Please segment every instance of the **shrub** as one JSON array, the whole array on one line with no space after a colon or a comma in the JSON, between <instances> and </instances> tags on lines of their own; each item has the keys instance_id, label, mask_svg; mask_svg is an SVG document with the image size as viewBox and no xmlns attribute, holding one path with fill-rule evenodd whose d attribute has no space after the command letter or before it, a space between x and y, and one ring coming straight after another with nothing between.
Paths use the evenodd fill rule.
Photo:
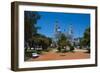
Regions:
<instances>
[{"instance_id":1,"label":"shrub","mask_svg":"<svg viewBox=\"0 0 100 73\"><path fill-rule=\"evenodd\" d=\"M70 46L70 52L73 52L74 48L74 46Z\"/></svg>"}]
</instances>

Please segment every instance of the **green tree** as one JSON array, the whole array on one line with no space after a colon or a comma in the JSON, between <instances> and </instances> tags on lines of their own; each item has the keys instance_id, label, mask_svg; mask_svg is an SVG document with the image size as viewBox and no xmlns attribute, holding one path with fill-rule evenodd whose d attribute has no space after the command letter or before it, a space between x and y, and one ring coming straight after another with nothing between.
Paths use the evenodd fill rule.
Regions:
<instances>
[{"instance_id":1,"label":"green tree","mask_svg":"<svg viewBox=\"0 0 100 73\"><path fill-rule=\"evenodd\" d=\"M83 37L82 39L81 37L81 40L80 45L82 46L89 47L87 49L89 53L90 49L90 27L88 27L85 31Z\"/></svg>"},{"instance_id":2,"label":"green tree","mask_svg":"<svg viewBox=\"0 0 100 73\"><path fill-rule=\"evenodd\" d=\"M28 42L29 40L30 39L31 39L33 35L37 34L37 29L40 28L36 26L37 20L40 19L40 14L39 16L38 12L29 11L25 11L24 14L24 20L25 28L24 26L25 30L24 28L25 34L25 41Z\"/></svg>"},{"instance_id":3,"label":"green tree","mask_svg":"<svg viewBox=\"0 0 100 73\"><path fill-rule=\"evenodd\" d=\"M67 42L65 41L67 40L65 35L63 34L62 34L58 41L58 45L62 47L66 46Z\"/></svg>"},{"instance_id":4,"label":"green tree","mask_svg":"<svg viewBox=\"0 0 100 73\"><path fill-rule=\"evenodd\" d=\"M33 36L31 40L34 45L42 46L43 50L47 50L47 49L50 45L52 41L51 38L49 38L43 35L39 34L38 34L34 36Z\"/></svg>"},{"instance_id":5,"label":"green tree","mask_svg":"<svg viewBox=\"0 0 100 73\"><path fill-rule=\"evenodd\" d=\"M69 43L69 42L67 38L64 34L61 34L61 35L58 41L58 49L59 53L63 48L64 50L64 46L65 47L70 44Z\"/></svg>"},{"instance_id":6,"label":"green tree","mask_svg":"<svg viewBox=\"0 0 100 73\"><path fill-rule=\"evenodd\" d=\"M84 37L84 43L85 41L86 45L90 46L90 28L87 28L85 31L84 35L83 39Z\"/></svg>"},{"instance_id":7,"label":"green tree","mask_svg":"<svg viewBox=\"0 0 100 73\"><path fill-rule=\"evenodd\" d=\"M82 42L83 46L90 46L90 27L89 27L85 30L84 35L82 39Z\"/></svg>"}]
</instances>

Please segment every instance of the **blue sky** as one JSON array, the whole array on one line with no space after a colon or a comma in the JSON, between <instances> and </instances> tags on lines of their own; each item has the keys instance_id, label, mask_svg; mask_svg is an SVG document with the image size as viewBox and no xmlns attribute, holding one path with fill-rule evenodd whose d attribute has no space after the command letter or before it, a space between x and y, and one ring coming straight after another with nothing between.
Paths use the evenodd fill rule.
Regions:
<instances>
[{"instance_id":1,"label":"blue sky","mask_svg":"<svg viewBox=\"0 0 100 73\"><path fill-rule=\"evenodd\" d=\"M54 33L54 30L55 22L58 21L58 25L60 26L62 32L64 32L64 30L68 31L69 25L72 24L73 31L74 35L73 33L74 37L82 37L84 32L86 28L90 26L90 14L86 14L72 13L66 13L52 12L38 12L41 17L37 22L37 26L41 27L42 28L38 30L38 33L40 33L47 36L48 37L53 37Z\"/></svg>"}]
</instances>

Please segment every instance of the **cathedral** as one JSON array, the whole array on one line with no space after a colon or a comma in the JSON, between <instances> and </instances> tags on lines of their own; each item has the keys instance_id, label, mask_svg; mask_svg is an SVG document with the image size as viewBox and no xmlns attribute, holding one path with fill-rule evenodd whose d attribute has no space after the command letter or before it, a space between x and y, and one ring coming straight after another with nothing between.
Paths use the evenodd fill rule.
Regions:
<instances>
[{"instance_id":1,"label":"cathedral","mask_svg":"<svg viewBox=\"0 0 100 73\"><path fill-rule=\"evenodd\" d=\"M70 24L67 31L66 30L65 28L64 31L62 31L60 26L59 25L58 21L56 21L54 25L54 32L53 41L53 45L56 45L57 47L57 42L61 35L62 34L63 34L69 39L67 40L71 43L72 47L74 43L74 38L73 31L72 24Z\"/></svg>"}]
</instances>

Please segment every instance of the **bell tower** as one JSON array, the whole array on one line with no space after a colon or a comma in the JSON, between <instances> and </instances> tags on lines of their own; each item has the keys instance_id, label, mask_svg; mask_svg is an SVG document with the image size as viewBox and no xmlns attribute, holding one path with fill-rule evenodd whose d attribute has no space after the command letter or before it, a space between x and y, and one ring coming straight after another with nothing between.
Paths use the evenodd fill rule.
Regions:
<instances>
[{"instance_id":1,"label":"bell tower","mask_svg":"<svg viewBox=\"0 0 100 73\"><path fill-rule=\"evenodd\" d=\"M74 38L73 35L73 28L71 23L69 26L67 35L70 42L73 47Z\"/></svg>"}]
</instances>

